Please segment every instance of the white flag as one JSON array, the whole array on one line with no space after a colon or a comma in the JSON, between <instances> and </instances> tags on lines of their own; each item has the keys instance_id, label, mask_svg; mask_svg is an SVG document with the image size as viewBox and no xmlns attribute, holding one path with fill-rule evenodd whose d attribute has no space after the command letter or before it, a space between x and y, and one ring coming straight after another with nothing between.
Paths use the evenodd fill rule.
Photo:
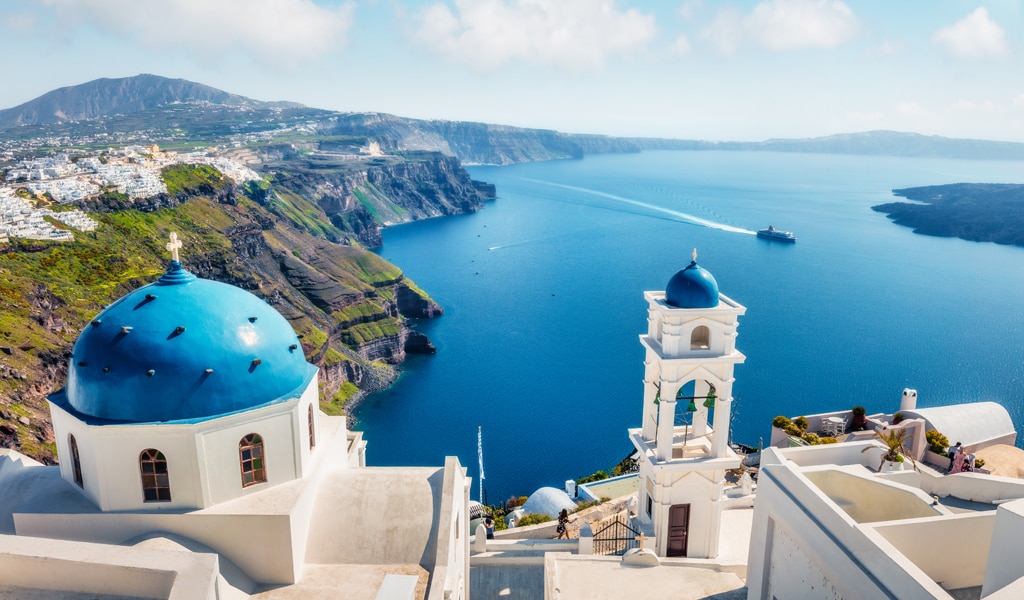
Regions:
<instances>
[{"instance_id":1,"label":"white flag","mask_svg":"<svg viewBox=\"0 0 1024 600\"><path fill-rule=\"evenodd\" d=\"M479 472L479 476L481 480L485 478L484 471L483 455L482 444L482 426L478 426L478 450Z\"/></svg>"}]
</instances>

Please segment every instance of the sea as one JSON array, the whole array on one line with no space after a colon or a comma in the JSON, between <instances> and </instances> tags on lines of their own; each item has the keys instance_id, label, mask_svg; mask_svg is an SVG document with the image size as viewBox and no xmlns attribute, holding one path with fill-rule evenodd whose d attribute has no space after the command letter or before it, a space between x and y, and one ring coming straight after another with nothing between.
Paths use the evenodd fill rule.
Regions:
<instances>
[{"instance_id":1,"label":"sea","mask_svg":"<svg viewBox=\"0 0 1024 600\"><path fill-rule=\"evenodd\" d=\"M918 390L920 407L992 400L1006 407L1020 430L1024 415L1024 248L918 235L870 208L894 200L892 189L962 182L1022 182L1023 162L789 153L706 151L663 151L607 155L498 167L469 167L472 177L497 185L498 197L476 214L440 218L386 228L381 253L445 308L443 317L412 323L437 345L437 355L409 357L396 384L365 399L354 412L356 428L365 432L368 465L442 465L446 455L456 455L474 479L472 497L491 504L611 468L634 451L626 432L641 422L644 351L638 339L648 326L644 290L659 290L698 253L697 262L714 275L722 293L747 307L738 329L737 347L747 358L735 368L733 440L754 446L768 439L774 415L798 416L864 405L869 413L897 411L904 387ZM799 241L789 244L759 239L754 232L769 225L794 232Z\"/></svg>"}]
</instances>

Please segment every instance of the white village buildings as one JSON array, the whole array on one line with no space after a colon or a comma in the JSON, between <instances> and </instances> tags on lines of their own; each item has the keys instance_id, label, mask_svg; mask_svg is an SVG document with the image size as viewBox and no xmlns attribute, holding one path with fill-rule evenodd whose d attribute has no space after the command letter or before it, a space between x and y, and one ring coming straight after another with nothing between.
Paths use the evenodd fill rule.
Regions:
<instances>
[{"instance_id":1,"label":"white village buildings","mask_svg":"<svg viewBox=\"0 0 1024 600\"><path fill-rule=\"evenodd\" d=\"M161 169L173 164L209 164L239 184L259 179L259 175L247 166L216 154L216 150L186 153L164 152L154 146L129 146L120 150L109 150L102 156L80 156L73 159L68 153L23 161L5 173L6 185L0 185L0 237L61 241L74 240L72 232L54 227L44 217L55 219L79 231L92 231L99 225L80 210L60 211L34 208L30 203L16 195L16 189L23 188L36 197L47 196L59 204L75 203L97 195L106 189L112 189L133 199L151 197L168 191L161 177Z\"/></svg>"},{"instance_id":2,"label":"white village buildings","mask_svg":"<svg viewBox=\"0 0 1024 600\"><path fill-rule=\"evenodd\" d=\"M1014 443L1016 435L1006 410L991 403L916 409L916 395L905 394L900 423L888 415L871 415L873 428L908 431L914 438L906 451L919 467L881 472L882 447L872 431L855 432L842 443L789 448L786 440L763 450L756 489L750 478L728 479L742 463L727 441L735 366L745 360L735 341L744 306L719 293L716 281L694 258L662 291L647 291L648 330L639 338L646 354L640 426L627 432L640 456L635 501L629 502L631 523L643 533L643 547L622 557L594 555L594 532L587 523L574 540L522 539L530 528L517 528L487 540L480 526L470 548L468 477L455 458L435 468L366 468L363 437L317 409L317 369L306 362L289 323L262 301L235 287L195 278L175 260L160 280L125 296L97 316L75 344L66 387L50 399L61 465L46 468L12 451L0 451L0 598L79 592L141 598L294 598L440 599L522 597L564 600L631 597L789 599L922 598L1003 600L1024 597L1024 564L1019 560L1024 532L1024 480L974 472L945 474L942 457L930 456L919 438L927 427L940 426L974 452ZM811 428L820 428L843 412L807 416Z\"/></svg>"}]
</instances>

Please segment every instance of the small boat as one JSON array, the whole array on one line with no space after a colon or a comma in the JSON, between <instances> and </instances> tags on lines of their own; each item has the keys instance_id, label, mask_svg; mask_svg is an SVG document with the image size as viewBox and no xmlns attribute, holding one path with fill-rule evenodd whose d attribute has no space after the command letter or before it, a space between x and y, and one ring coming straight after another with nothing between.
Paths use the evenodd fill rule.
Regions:
<instances>
[{"instance_id":1,"label":"small boat","mask_svg":"<svg viewBox=\"0 0 1024 600\"><path fill-rule=\"evenodd\" d=\"M772 226L767 227L769 228L759 230L756 237L787 242L795 242L797 238L790 232L776 229Z\"/></svg>"}]
</instances>

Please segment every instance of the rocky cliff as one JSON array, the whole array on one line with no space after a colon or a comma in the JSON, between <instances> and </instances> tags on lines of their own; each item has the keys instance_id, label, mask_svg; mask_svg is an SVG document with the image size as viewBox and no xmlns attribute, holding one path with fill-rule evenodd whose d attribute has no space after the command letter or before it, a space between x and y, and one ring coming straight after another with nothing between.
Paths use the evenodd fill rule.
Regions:
<instances>
[{"instance_id":1,"label":"rocky cliff","mask_svg":"<svg viewBox=\"0 0 1024 600\"><path fill-rule=\"evenodd\" d=\"M268 149L265 153L264 167L270 176L272 189L264 193L263 199L273 211L283 208L277 203L284 197L295 196L312 200L340 233L342 240L355 240L368 248L382 245L381 226L435 217L475 212L481 208L483 201L495 198L494 185L472 180L457 158L434 152L408 152L398 155L368 156L335 155L321 152L305 155L293 151Z\"/></svg>"},{"instance_id":2,"label":"rocky cliff","mask_svg":"<svg viewBox=\"0 0 1024 600\"><path fill-rule=\"evenodd\" d=\"M323 131L328 135L358 136L375 139L387 151L438 151L457 158L466 164L506 165L527 162L571 158L580 159L587 153L612 152L639 152L641 147L632 139L595 135L568 134L552 130L532 129L492 124L471 122L409 119L381 113L347 113L334 115Z\"/></svg>"}]
</instances>

